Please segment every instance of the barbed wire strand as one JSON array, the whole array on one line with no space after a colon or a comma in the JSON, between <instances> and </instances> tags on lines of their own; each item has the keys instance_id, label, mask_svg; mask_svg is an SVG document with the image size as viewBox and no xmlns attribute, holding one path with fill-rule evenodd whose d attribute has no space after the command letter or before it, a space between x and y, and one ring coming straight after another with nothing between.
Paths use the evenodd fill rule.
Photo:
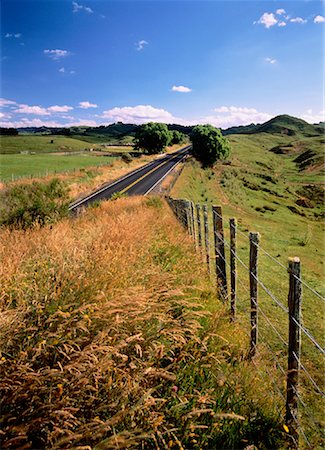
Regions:
<instances>
[{"instance_id":1,"label":"barbed wire strand","mask_svg":"<svg viewBox=\"0 0 325 450\"><path fill-rule=\"evenodd\" d=\"M265 365L264 368L269 376L270 379L274 385L278 393L284 401L285 402L286 402L286 398L285 397L276 383L273 376L267 368ZM263 360L263 357L257 347L257 346L254 345L256 352ZM253 358L252 360L256 368L256 365Z\"/></svg>"},{"instance_id":2,"label":"barbed wire strand","mask_svg":"<svg viewBox=\"0 0 325 450\"><path fill-rule=\"evenodd\" d=\"M302 363L300 357L299 359L295 352L293 352L293 355L296 360L302 369L303 371L307 376L314 387L316 388L317 392L323 396L325 396L325 394L317 384L316 382L309 373L308 371Z\"/></svg>"},{"instance_id":3,"label":"barbed wire strand","mask_svg":"<svg viewBox=\"0 0 325 450\"><path fill-rule=\"evenodd\" d=\"M285 370L281 364L278 358L275 356L273 351L269 345L264 341L261 343L266 346L268 349L270 353L272 358L276 363L280 369L280 370L285 377L287 375Z\"/></svg>"},{"instance_id":4,"label":"barbed wire strand","mask_svg":"<svg viewBox=\"0 0 325 450\"><path fill-rule=\"evenodd\" d=\"M298 280L308 289L315 295L320 299L325 302L325 298L314 289L310 286L305 281L293 274L294 278ZM268 253L265 249L258 244L255 244L260 250L274 262L281 267L287 272L288 268L274 257ZM249 240L249 235L244 234L237 226L237 231L242 235ZM222 219L222 216L215 211L213 211L213 213Z\"/></svg>"},{"instance_id":5,"label":"barbed wire strand","mask_svg":"<svg viewBox=\"0 0 325 450\"><path fill-rule=\"evenodd\" d=\"M313 423L316 427L319 427L320 425L321 424L317 423L315 418L313 415L313 414L310 409L303 400L300 395L296 388L293 386L292 385L293 390L295 393L299 401L303 407L306 412L308 417Z\"/></svg>"},{"instance_id":6,"label":"barbed wire strand","mask_svg":"<svg viewBox=\"0 0 325 450\"><path fill-rule=\"evenodd\" d=\"M325 350L321 347L311 333L303 326L293 317L290 318L293 320L293 321L301 330L309 339L314 345L323 355L325 354Z\"/></svg>"},{"instance_id":7,"label":"barbed wire strand","mask_svg":"<svg viewBox=\"0 0 325 450\"><path fill-rule=\"evenodd\" d=\"M293 415L291 416L294 421L297 425L297 427L299 431L299 432L303 437L309 448L312 448L310 443L302 428L299 423L299 422L295 416Z\"/></svg>"},{"instance_id":8,"label":"barbed wire strand","mask_svg":"<svg viewBox=\"0 0 325 450\"><path fill-rule=\"evenodd\" d=\"M256 303L255 299L252 299L253 302L255 306L257 306L258 309L264 318L273 330L277 335L283 344L287 347L288 347L288 344L279 332L271 322L267 315L264 312L261 307L257 304Z\"/></svg>"}]
</instances>

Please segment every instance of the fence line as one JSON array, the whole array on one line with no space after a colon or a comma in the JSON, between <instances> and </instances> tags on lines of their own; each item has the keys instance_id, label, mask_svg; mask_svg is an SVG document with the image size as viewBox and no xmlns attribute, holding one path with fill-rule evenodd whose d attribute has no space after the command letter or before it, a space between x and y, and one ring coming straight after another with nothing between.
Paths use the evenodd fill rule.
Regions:
<instances>
[{"instance_id":1,"label":"fence line","mask_svg":"<svg viewBox=\"0 0 325 450\"><path fill-rule=\"evenodd\" d=\"M205 254L210 276L212 271L211 264L216 266L216 285L223 300L230 300L230 312L231 320L235 320L243 326L243 330L250 340L250 354L252 362L263 377L267 375L282 400L281 411L286 410L285 422L289 428L289 432L294 448L299 448L300 443L305 444L309 448L313 448L308 435L311 431L306 424L304 418L308 418L317 428L321 426L303 398L300 388L300 383L306 383L313 389L308 391L310 395L319 395L324 396L324 392L308 369L303 363L300 351L302 337L306 337L308 342L312 344L314 350L323 356L325 351L314 336L301 322L301 313L302 285L318 299L325 300L317 291L300 278L300 260L296 258L289 258L287 268L263 248L258 240L258 233L245 233L240 230L235 219L231 217L229 224L230 242L224 237L222 208L218 206L212 206L212 218L214 243L210 256L209 223L209 211L206 205L195 204L195 209L190 201L168 199L169 203L174 211L173 204L177 203L188 210L188 219L192 224L182 222L189 231L198 247ZM289 272L288 301L288 308L259 277L258 270L259 252L267 257L278 266L284 269L286 278ZM286 315L289 326L287 330L289 337L288 342L269 315L259 303L259 286L265 298L271 299L267 308L278 306ZM254 355L264 358L259 349L263 345L275 370L279 370L279 375L286 383L286 399L273 376L268 369L267 364L261 370L256 363ZM250 332L248 332L249 320L245 325L242 320L242 308L239 316L236 310L236 302L242 307L242 298L237 292L238 287L245 291L250 302L249 314L250 318ZM249 267L237 253L237 233L245 238L249 244L250 252ZM270 343L266 336L271 331L282 347L280 359L272 347L275 343ZM248 275L249 281L243 281L238 274L239 269ZM229 270L231 287L229 295L227 281L226 269ZM259 315L264 325L263 332L259 336ZM201 234L201 208L203 212L204 233ZM287 367L279 360L285 357L287 352ZM225 245L229 251L229 263L225 254ZM299 381L300 375L305 375ZM241 253L246 248L241 248Z\"/></svg>"}]
</instances>

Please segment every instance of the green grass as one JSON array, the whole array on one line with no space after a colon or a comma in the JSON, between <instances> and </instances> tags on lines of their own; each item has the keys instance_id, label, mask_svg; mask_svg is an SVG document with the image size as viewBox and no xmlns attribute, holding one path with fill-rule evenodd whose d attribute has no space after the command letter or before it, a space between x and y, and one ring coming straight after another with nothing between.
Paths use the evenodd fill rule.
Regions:
<instances>
[{"instance_id":1,"label":"green grass","mask_svg":"<svg viewBox=\"0 0 325 450\"><path fill-rule=\"evenodd\" d=\"M314 289L324 295L323 277L324 273L324 223L320 220L324 213L322 176L320 166L321 142L319 137L304 139L304 148L299 152L296 144L289 136L258 134L256 135L237 135L229 136L233 151L230 165L218 164L212 169L202 170L197 162L191 161L187 164L172 193L173 197L185 198L201 203L222 205L223 209L226 240L229 240L228 218L237 217L239 230L247 235L249 231L258 231L261 236L261 246L280 263L287 267L288 257L299 256L302 264L302 278ZM285 305L287 304L288 286L288 275L285 270L260 251L259 260L259 278L276 296ZM304 287L302 312L304 326L310 330L320 344L324 346L324 303ZM288 317L260 287L259 301L261 307L283 338L287 342ZM286 367L287 352L283 345L264 317L260 315L260 329L261 352L266 351L269 345L283 367ZM315 379L319 386L323 386L323 367L320 355L307 338L303 335L302 362ZM247 271L238 264L238 307L239 319L244 322L245 327L249 328L249 283ZM302 374L303 398L316 418L316 422L321 423L323 418L323 402L311 389L306 377ZM315 153L313 164L305 170L300 170L294 159L306 149L312 149ZM238 254L247 265L249 260L249 241L242 235L238 233ZM314 440L315 449L320 443L320 430L308 423L306 427L308 438ZM288 155L277 155L269 150L275 147L287 145L291 143L293 147ZM273 375L283 391L285 380L280 371L276 371ZM303 197L310 201L310 209L296 204L296 200ZM226 247L228 261L229 249Z\"/></svg>"},{"instance_id":2,"label":"green grass","mask_svg":"<svg viewBox=\"0 0 325 450\"><path fill-rule=\"evenodd\" d=\"M78 169L107 164L109 164L117 158L113 157L97 156L87 154L75 155L38 154L32 155L30 154L24 155L12 154L14 155L0 155L0 179L4 181L10 181L14 176L14 179L22 177L45 175L48 173L70 171L74 169Z\"/></svg>"},{"instance_id":3,"label":"green grass","mask_svg":"<svg viewBox=\"0 0 325 450\"><path fill-rule=\"evenodd\" d=\"M98 148L98 145L69 137L53 135L38 136L30 135L22 135L20 136L0 136L0 153L5 154L9 154L25 152L45 153L54 152L67 152L80 151L91 148Z\"/></svg>"}]
</instances>

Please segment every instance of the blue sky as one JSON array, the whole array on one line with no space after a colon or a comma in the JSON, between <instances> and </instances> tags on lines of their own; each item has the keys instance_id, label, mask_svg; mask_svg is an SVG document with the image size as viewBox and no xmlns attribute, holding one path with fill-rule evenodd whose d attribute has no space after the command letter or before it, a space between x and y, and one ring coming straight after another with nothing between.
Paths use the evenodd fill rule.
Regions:
<instances>
[{"instance_id":1,"label":"blue sky","mask_svg":"<svg viewBox=\"0 0 325 450\"><path fill-rule=\"evenodd\" d=\"M325 18L324 3L317 1L189 1L185 0L169 1L41 0L2 0L1 47L1 126L59 126L108 124L117 121L140 123L151 121L186 124L209 123L224 128L234 125L263 122L278 114L289 114L303 118L312 123L324 120L323 46Z\"/></svg>"}]
</instances>

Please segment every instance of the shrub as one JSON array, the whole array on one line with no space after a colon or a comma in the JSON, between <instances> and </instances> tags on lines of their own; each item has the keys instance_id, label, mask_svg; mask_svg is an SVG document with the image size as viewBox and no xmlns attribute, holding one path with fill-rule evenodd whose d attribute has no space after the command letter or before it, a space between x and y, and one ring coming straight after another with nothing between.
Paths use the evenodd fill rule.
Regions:
<instances>
[{"instance_id":1,"label":"shrub","mask_svg":"<svg viewBox=\"0 0 325 450\"><path fill-rule=\"evenodd\" d=\"M132 156L128 153L124 153L126 154L123 154L121 158L123 162L128 163L132 162Z\"/></svg>"},{"instance_id":2,"label":"shrub","mask_svg":"<svg viewBox=\"0 0 325 450\"><path fill-rule=\"evenodd\" d=\"M47 183L34 182L31 184L20 184L7 189L1 192L0 199L0 224L13 228L27 229L37 224L42 226L48 223L54 222L59 219L68 214L68 194L66 186L61 180L54 179Z\"/></svg>"},{"instance_id":3,"label":"shrub","mask_svg":"<svg viewBox=\"0 0 325 450\"><path fill-rule=\"evenodd\" d=\"M227 139L222 136L220 129L215 128L211 125L197 125L192 131L191 136L192 148L192 152L193 156L201 162L205 166L211 166L219 159L224 159L228 157L230 153L230 145Z\"/></svg>"}]
</instances>

